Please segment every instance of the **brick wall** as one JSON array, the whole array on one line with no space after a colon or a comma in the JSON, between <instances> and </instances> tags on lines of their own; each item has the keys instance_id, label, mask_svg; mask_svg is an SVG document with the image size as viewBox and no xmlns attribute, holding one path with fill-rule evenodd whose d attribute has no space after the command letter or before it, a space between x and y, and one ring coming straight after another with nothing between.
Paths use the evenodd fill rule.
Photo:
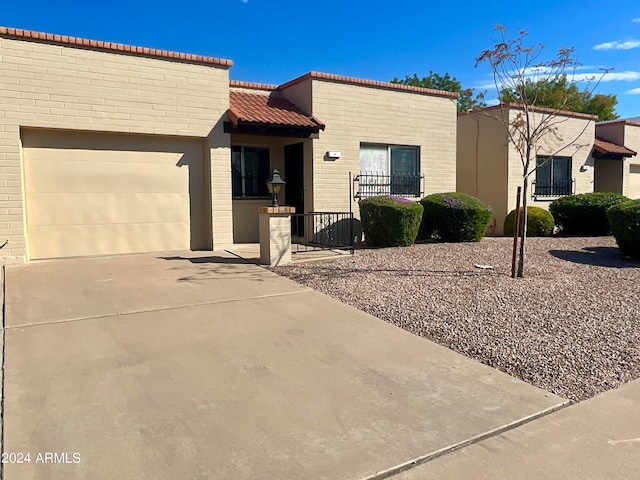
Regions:
<instances>
[{"instance_id":1,"label":"brick wall","mask_svg":"<svg viewBox=\"0 0 640 480\"><path fill-rule=\"evenodd\" d=\"M222 117L228 106L228 66L195 64L126 54L122 54L0 36L0 240L9 239L10 243L0 253L8 261L23 261L25 253L24 213L20 139L20 127L29 127L197 137L208 138L210 149L210 172L213 207L211 218L214 246L232 243L230 169L228 136L222 133Z\"/></svg>"},{"instance_id":2,"label":"brick wall","mask_svg":"<svg viewBox=\"0 0 640 480\"><path fill-rule=\"evenodd\" d=\"M317 211L347 211L349 207L349 189L348 172L359 173L359 152L361 143L372 143L416 146L420 147L421 172L425 174L426 193L455 190L456 174L456 110L455 99L370 86L335 82L324 79L313 78L284 89L285 96L290 89L293 93L312 92L312 114L326 124L326 128L313 143L313 209ZM341 157L334 161L325 161L325 152L332 150L341 151ZM352 202L352 209L358 214L357 202ZM305 103L298 99L297 104Z\"/></svg>"}]
</instances>

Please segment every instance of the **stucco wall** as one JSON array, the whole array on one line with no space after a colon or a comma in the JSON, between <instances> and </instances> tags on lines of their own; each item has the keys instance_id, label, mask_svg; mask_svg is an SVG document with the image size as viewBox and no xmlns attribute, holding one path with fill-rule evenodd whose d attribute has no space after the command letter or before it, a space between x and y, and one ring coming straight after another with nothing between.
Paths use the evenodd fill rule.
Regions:
<instances>
[{"instance_id":1,"label":"stucco wall","mask_svg":"<svg viewBox=\"0 0 640 480\"><path fill-rule=\"evenodd\" d=\"M625 175L624 171L628 169L628 165L625 169L625 161L616 159L594 158L594 191L599 192L610 192L622 194L623 192L623 179Z\"/></svg>"},{"instance_id":2,"label":"stucco wall","mask_svg":"<svg viewBox=\"0 0 640 480\"><path fill-rule=\"evenodd\" d=\"M308 79L283 90L284 94L305 109L303 96L312 91L312 114L326 124L326 128L313 143L312 151L313 163L313 211L348 211L350 202L348 173L358 174L360 167L360 143L420 146L420 167L425 176L425 194L455 190L456 148L456 107L454 99L330 81L323 79ZM325 160L326 151L341 151L341 157L336 160ZM357 201L350 200L353 211L359 215Z\"/></svg>"},{"instance_id":3,"label":"stucco wall","mask_svg":"<svg viewBox=\"0 0 640 480\"><path fill-rule=\"evenodd\" d=\"M507 212L508 197L507 184L508 166L507 162L508 142L506 131L503 125L493 116L489 116L482 113L464 114L458 117L457 154L457 191L474 196L484 201L492 207L493 217L489 224L488 234L497 234L502 233L502 225ZM499 115L494 111L493 115Z\"/></svg>"},{"instance_id":4,"label":"stucco wall","mask_svg":"<svg viewBox=\"0 0 640 480\"><path fill-rule=\"evenodd\" d=\"M222 117L228 106L228 72L226 68L106 52L5 37L0 37L0 98L0 188L0 240L8 239L9 243L0 253L8 261L23 261L25 256L24 199L21 158L20 127L27 127L199 137L207 140L206 167L212 198L211 224L214 246L218 248L232 242L231 194L229 140L222 130Z\"/></svg>"},{"instance_id":5,"label":"stucco wall","mask_svg":"<svg viewBox=\"0 0 640 480\"><path fill-rule=\"evenodd\" d=\"M640 198L640 125L633 125L627 124L625 127L625 146L638 153L631 158L625 159L625 164L623 178L623 194L631 198Z\"/></svg>"}]
</instances>

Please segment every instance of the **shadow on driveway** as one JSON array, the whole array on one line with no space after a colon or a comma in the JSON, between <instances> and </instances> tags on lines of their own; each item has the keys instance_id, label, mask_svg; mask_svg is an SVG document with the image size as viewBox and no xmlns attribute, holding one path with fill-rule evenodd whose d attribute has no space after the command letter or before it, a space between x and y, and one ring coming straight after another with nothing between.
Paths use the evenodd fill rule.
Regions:
<instances>
[{"instance_id":1,"label":"shadow on driveway","mask_svg":"<svg viewBox=\"0 0 640 480\"><path fill-rule=\"evenodd\" d=\"M640 263L625 259L621 254L619 249L615 247L586 247L581 250L549 250L550 254L557 258L575 263L612 268L636 268L640 267Z\"/></svg>"},{"instance_id":2,"label":"shadow on driveway","mask_svg":"<svg viewBox=\"0 0 640 480\"><path fill-rule=\"evenodd\" d=\"M215 256L197 257L173 256L161 256L157 258L170 261L187 261L194 264L210 264L208 263L217 264L252 264L252 262L239 257L226 257L214 255Z\"/></svg>"}]
</instances>

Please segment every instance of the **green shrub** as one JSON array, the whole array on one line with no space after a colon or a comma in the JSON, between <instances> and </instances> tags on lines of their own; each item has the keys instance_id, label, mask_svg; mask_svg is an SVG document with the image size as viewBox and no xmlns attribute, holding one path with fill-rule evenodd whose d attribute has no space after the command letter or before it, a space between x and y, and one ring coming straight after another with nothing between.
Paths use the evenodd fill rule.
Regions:
<instances>
[{"instance_id":1,"label":"green shrub","mask_svg":"<svg viewBox=\"0 0 640 480\"><path fill-rule=\"evenodd\" d=\"M636 199L617 204L608 210L607 214L613 235L623 254L637 260L640 260L640 199Z\"/></svg>"},{"instance_id":2,"label":"green shrub","mask_svg":"<svg viewBox=\"0 0 640 480\"><path fill-rule=\"evenodd\" d=\"M379 247L409 246L414 243L418 233L423 211L423 207L418 203L407 199L385 196L379 196L362 199L359 203L362 226L367 245Z\"/></svg>"},{"instance_id":3,"label":"green shrub","mask_svg":"<svg viewBox=\"0 0 640 480\"><path fill-rule=\"evenodd\" d=\"M478 241L484 236L492 214L489 206L477 198L461 193L450 192L429 195L420 201L424 208L423 218L421 226L420 237L424 239L434 238L446 242Z\"/></svg>"},{"instance_id":4,"label":"green shrub","mask_svg":"<svg viewBox=\"0 0 640 480\"><path fill-rule=\"evenodd\" d=\"M527 236L538 237L551 236L553 233L555 223L552 214L548 211L539 207L531 206L527 206ZM515 220L515 209L506 216L504 223L504 234L508 236L513 236ZM520 215L520 231L523 227L524 217L522 209Z\"/></svg>"},{"instance_id":5,"label":"green shrub","mask_svg":"<svg viewBox=\"0 0 640 480\"><path fill-rule=\"evenodd\" d=\"M620 194L603 192L589 193L565 196L553 201L549 209L562 233L568 235L576 235L599 236L610 234L610 228L607 216L607 210L611 207L629 199Z\"/></svg>"}]
</instances>

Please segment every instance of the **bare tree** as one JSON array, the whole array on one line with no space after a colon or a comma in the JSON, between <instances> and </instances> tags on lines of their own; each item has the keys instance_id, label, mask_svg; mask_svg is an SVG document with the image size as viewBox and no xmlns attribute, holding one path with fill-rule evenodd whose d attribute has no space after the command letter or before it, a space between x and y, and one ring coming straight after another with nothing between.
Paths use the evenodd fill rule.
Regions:
<instances>
[{"instance_id":1,"label":"bare tree","mask_svg":"<svg viewBox=\"0 0 640 480\"><path fill-rule=\"evenodd\" d=\"M499 40L492 49L482 51L476 60L476 66L482 63L489 63L492 72L494 83L499 101L508 98L509 103L500 102L501 114L492 116L505 125L508 135L508 139L519 155L522 165L523 225L520 240L517 276L524 277L528 193L531 175L541 166L550 161L554 156L571 147L580 148L579 139L589 126L589 122L585 122L585 127L573 138L564 140L558 127L571 118L565 113L569 108L570 95L567 90L560 94L561 98L556 101L554 107L539 107L539 97L552 86L570 79L575 79L575 71L581 65L573 60L574 48L559 48L555 58L545 60L541 59L544 48L542 44L524 46L527 31L520 31L517 37L509 40L505 26L499 25L494 28L499 33ZM595 78L585 79L589 82L583 93L590 96L601 78L593 84ZM542 162L535 162L543 146L547 152L551 147L553 153L545 155L546 159ZM602 75L606 74L608 70L603 70Z\"/></svg>"}]
</instances>

